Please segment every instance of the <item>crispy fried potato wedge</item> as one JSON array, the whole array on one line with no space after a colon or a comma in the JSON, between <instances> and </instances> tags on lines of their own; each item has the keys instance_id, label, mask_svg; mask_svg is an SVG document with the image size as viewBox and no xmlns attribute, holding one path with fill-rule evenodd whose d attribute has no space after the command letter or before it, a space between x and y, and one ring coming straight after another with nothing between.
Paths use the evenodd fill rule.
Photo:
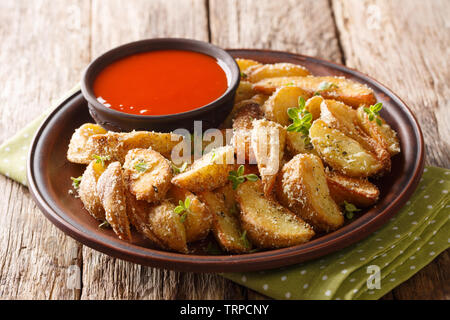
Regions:
<instances>
[{"instance_id":1,"label":"crispy fried potato wedge","mask_svg":"<svg viewBox=\"0 0 450 320\"><path fill-rule=\"evenodd\" d=\"M240 81L239 85L236 91L234 102L235 104L241 101L249 99L255 95L256 93L253 88L253 86L250 82L246 81Z\"/></svg>"},{"instance_id":2,"label":"crispy fried potato wedge","mask_svg":"<svg viewBox=\"0 0 450 320\"><path fill-rule=\"evenodd\" d=\"M356 108L362 105L371 105L375 103L376 99L372 89L364 85L342 77L338 77L324 76L320 77L310 76L304 77L281 77L264 79L254 84L253 87L255 91L266 94L270 94L280 87L290 85L301 88L306 91L311 95L318 93L323 97L327 99L333 99L341 101L348 105Z\"/></svg>"},{"instance_id":3,"label":"crispy fried potato wedge","mask_svg":"<svg viewBox=\"0 0 450 320\"><path fill-rule=\"evenodd\" d=\"M383 170L383 165L374 155L363 148L358 142L336 129L330 128L323 120L319 119L314 122L310 129L310 135L311 141L315 149L323 160L334 169L350 177L367 177L375 175Z\"/></svg>"},{"instance_id":4,"label":"crispy fried potato wedge","mask_svg":"<svg viewBox=\"0 0 450 320\"><path fill-rule=\"evenodd\" d=\"M192 192L210 191L226 184L228 180L229 171L234 170L234 148L231 146L224 146L216 149L195 161L187 171L177 175L172 180L173 184L181 188L186 189Z\"/></svg>"},{"instance_id":5,"label":"crispy fried potato wedge","mask_svg":"<svg viewBox=\"0 0 450 320\"><path fill-rule=\"evenodd\" d=\"M302 89L297 87L287 86L278 88L270 98L266 101L262 107L264 114L267 119L278 123L284 126L288 126L292 122L288 115L287 110L290 108L296 108L298 104L299 97L303 97L305 100L309 98L310 94Z\"/></svg>"},{"instance_id":6,"label":"crispy fried potato wedge","mask_svg":"<svg viewBox=\"0 0 450 320\"><path fill-rule=\"evenodd\" d=\"M163 133L143 131L135 131L127 133L108 132L104 134L91 135L86 143L85 148L84 158L80 158L78 163L88 164L92 160L94 155L108 157L112 161L124 162L125 157L129 150L139 148L145 149L150 148L160 153L164 156L170 158L172 149L179 143L180 143L183 137L172 133Z\"/></svg>"},{"instance_id":7,"label":"crispy fried potato wedge","mask_svg":"<svg viewBox=\"0 0 450 320\"><path fill-rule=\"evenodd\" d=\"M149 223L149 215L153 205L145 201L141 200L137 200L135 196L127 189L125 192L127 207L127 215L131 224L135 227L138 232L142 234L148 239L149 239L154 246L164 249L168 249L167 248L162 241L158 239L154 232L152 230Z\"/></svg>"},{"instance_id":8,"label":"crispy fried potato wedge","mask_svg":"<svg viewBox=\"0 0 450 320\"><path fill-rule=\"evenodd\" d=\"M321 105L324 100L321 96L313 96L306 101L305 106L306 110L310 112L312 115L313 120L320 118L321 110Z\"/></svg>"},{"instance_id":9,"label":"crispy fried potato wedge","mask_svg":"<svg viewBox=\"0 0 450 320\"><path fill-rule=\"evenodd\" d=\"M91 159L89 154L87 154L88 150L87 151L86 146L88 139L93 135L104 134L108 132L100 126L96 124L90 123L85 123L77 129L75 131L71 138L67 154L67 158L70 162L84 164L89 164Z\"/></svg>"},{"instance_id":10,"label":"crispy fried potato wedge","mask_svg":"<svg viewBox=\"0 0 450 320\"><path fill-rule=\"evenodd\" d=\"M233 122L233 136L232 143L234 147L236 155L237 155L238 163L244 163L244 161L250 161L255 164L255 159L253 151L251 148L251 131L253 127L253 120L258 119L262 119L263 115L259 105L253 103L245 106L238 111L235 118Z\"/></svg>"},{"instance_id":11,"label":"crispy fried potato wedge","mask_svg":"<svg viewBox=\"0 0 450 320\"><path fill-rule=\"evenodd\" d=\"M236 58L235 60L241 72L245 72L249 67L258 66L262 66L262 64L261 63L254 60L248 59Z\"/></svg>"},{"instance_id":12,"label":"crispy fried potato wedge","mask_svg":"<svg viewBox=\"0 0 450 320\"><path fill-rule=\"evenodd\" d=\"M241 227L237 216L236 209L231 209L234 207L230 207L230 199L224 194L221 189L213 191L208 191L199 193L199 196L209 209L213 217L213 224L212 231L218 243L225 251L233 253L245 253L251 251L251 243L247 241L245 237L243 237L243 231Z\"/></svg>"},{"instance_id":13,"label":"crispy fried potato wedge","mask_svg":"<svg viewBox=\"0 0 450 320\"><path fill-rule=\"evenodd\" d=\"M276 176L280 168L280 163L283 158L286 138L286 129L277 123L263 119L264 120L255 120L253 123L253 127L251 135L251 148L253 151L264 187L264 194L267 196L271 196L272 190L276 180Z\"/></svg>"},{"instance_id":14,"label":"crispy fried potato wedge","mask_svg":"<svg viewBox=\"0 0 450 320\"><path fill-rule=\"evenodd\" d=\"M167 200L165 200L158 205L152 206L149 215L149 224L152 231L165 246L175 251L186 253L188 253L185 228L179 216L174 210L176 206Z\"/></svg>"},{"instance_id":15,"label":"crispy fried potato wedge","mask_svg":"<svg viewBox=\"0 0 450 320\"><path fill-rule=\"evenodd\" d=\"M124 240L131 241L131 236L129 219L128 219L126 206L125 185L123 181L121 166L119 162L112 162L99 178L97 184L97 193L105 210L105 214L106 220L120 239Z\"/></svg>"},{"instance_id":16,"label":"crispy fried potato wedge","mask_svg":"<svg viewBox=\"0 0 450 320\"><path fill-rule=\"evenodd\" d=\"M339 228L344 222L344 218L339 208L332 198L328 187L323 164L319 157L311 154L298 154L284 165L277 180L276 195L281 204L287 207L311 225L313 226L314 230L321 232L328 232Z\"/></svg>"},{"instance_id":17,"label":"crispy fried potato wedge","mask_svg":"<svg viewBox=\"0 0 450 320\"><path fill-rule=\"evenodd\" d=\"M304 135L300 132L291 131L287 131L286 134L286 148L288 152L291 156L295 156L296 154L303 153L310 153L318 155L311 143L305 143L307 142Z\"/></svg>"},{"instance_id":18,"label":"crispy fried potato wedge","mask_svg":"<svg viewBox=\"0 0 450 320\"><path fill-rule=\"evenodd\" d=\"M382 117L377 117L381 120L382 124L381 126L376 123L376 121L369 121L368 116L364 111L364 107L360 107L357 111L357 118L358 122L368 135L369 135L374 139L389 152L392 157L400 152L400 143L396 133L385 121Z\"/></svg>"},{"instance_id":19,"label":"crispy fried potato wedge","mask_svg":"<svg viewBox=\"0 0 450 320\"><path fill-rule=\"evenodd\" d=\"M175 205L178 205L179 201L184 202L186 198L190 198L190 205L189 210L183 223L185 227L186 233L186 240L188 243L200 240L205 238L208 234L211 229L212 221L212 215L209 211L208 207L200 201L198 197L189 191L178 187L173 184L168 193L167 196L169 200L173 200Z\"/></svg>"},{"instance_id":20,"label":"crispy fried potato wedge","mask_svg":"<svg viewBox=\"0 0 450 320\"><path fill-rule=\"evenodd\" d=\"M369 207L377 202L380 192L376 186L365 179L361 179L348 177L337 172L327 171L326 173L326 177L331 196L338 205L343 205L345 201L353 204L358 207Z\"/></svg>"},{"instance_id":21,"label":"crispy fried potato wedge","mask_svg":"<svg viewBox=\"0 0 450 320\"><path fill-rule=\"evenodd\" d=\"M223 128L228 128L232 127L234 117L235 119L237 114L242 108L243 108L250 104L252 104L263 105L265 101L269 98L269 96L261 94L257 94L248 99L246 99L235 103L232 110L220 127Z\"/></svg>"},{"instance_id":22,"label":"crispy fried potato wedge","mask_svg":"<svg viewBox=\"0 0 450 320\"><path fill-rule=\"evenodd\" d=\"M239 185L236 194L236 199L241 209L240 218L243 229L247 231L247 235L252 243L258 247L263 248L277 248L290 246L306 242L314 236L314 232L311 227L300 218L274 200L268 198L263 195L263 187L260 181L252 182L248 181Z\"/></svg>"},{"instance_id":23,"label":"crispy fried potato wedge","mask_svg":"<svg viewBox=\"0 0 450 320\"><path fill-rule=\"evenodd\" d=\"M124 180L128 186L129 191L136 196L137 200L144 200L150 202L156 202L165 198L165 196L171 185L172 173L171 163L159 153L151 149L132 149L127 153L123 167L124 169Z\"/></svg>"},{"instance_id":24,"label":"crispy fried potato wedge","mask_svg":"<svg viewBox=\"0 0 450 320\"><path fill-rule=\"evenodd\" d=\"M304 66L288 63L276 63L274 64L267 64L256 67L252 67L251 70L247 70L247 75L246 79L251 82L255 83L264 79L278 77L301 76L306 76L311 74Z\"/></svg>"},{"instance_id":25,"label":"crispy fried potato wedge","mask_svg":"<svg viewBox=\"0 0 450 320\"><path fill-rule=\"evenodd\" d=\"M382 145L368 135L358 123L357 111L341 102L334 100L325 100L321 105L321 114L320 118L329 126L338 130L359 143L362 147L371 152L379 159L386 171L389 171L391 166L390 153Z\"/></svg>"},{"instance_id":26,"label":"crispy fried potato wedge","mask_svg":"<svg viewBox=\"0 0 450 320\"><path fill-rule=\"evenodd\" d=\"M78 193L82 202L87 211L95 218L99 220L105 220L105 211L103 207L102 203L97 193L97 182L99 178L105 170L104 166L100 163L94 160L87 166L87 167L82 176L81 181L79 185Z\"/></svg>"}]
</instances>

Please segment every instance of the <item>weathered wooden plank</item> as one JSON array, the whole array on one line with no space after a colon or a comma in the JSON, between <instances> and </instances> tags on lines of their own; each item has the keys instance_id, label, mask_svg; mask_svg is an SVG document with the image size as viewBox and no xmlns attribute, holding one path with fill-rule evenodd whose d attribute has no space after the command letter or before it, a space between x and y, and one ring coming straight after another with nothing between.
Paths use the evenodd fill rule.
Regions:
<instances>
[{"instance_id":1,"label":"weathered wooden plank","mask_svg":"<svg viewBox=\"0 0 450 320\"><path fill-rule=\"evenodd\" d=\"M237 285L217 275L181 273L159 269L144 267L109 257L83 246L83 282L82 299L221 299L232 298L237 299L245 297L245 291ZM185 37L208 41L208 29L206 3L202 0L184 1L167 0L149 1L93 1L92 10L92 27L91 50L92 58L109 49L120 44L145 38L160 37Z\"/></svg>"},{"instance_id":2,"label":"weathered wooden plank","mask_svg":"<svg viewBox=\"0 0 450 320\"><path fill-rule=\"evenodd\" d=\"M0 2L0 37L1 41L0 60L0 77L3 86L0 92L0 143L49 107L51 101L73 86L78 81L82 69L89 60L89 53L78 49L89 46L89 2L85 0L78 0L62 2L48 1L6 0ZM79 282L73 281L73 276L78 274L81 263L81 245L63 234L46 219L32 201L27 189L0 175L0 193L2 197L0 201L0 298L5 299L70 299L79 297Z\"/></svg>"},{"instance_id":3,"label":"weathered wooden plank","mask_svg":"<svg viewBox=\"0 0 450 320\"><path fill-rule=\"evenodd\" d=\"M328 0L302 1L240 0L226 1L210 0L210 19L211 41L219 46L233 48L258 48L290 51L323 58L338 62L342 61L331 11Z\"/></svg>"},{"instance_id":4,"label":"weathered wooden plank","mask_svg":"<svg viewBox=\"0 0 450 320\"><path fill-rule=\"evenodd\" d=\"M448 98L450 94L450 88L448 84L450 80L449 55L450 42L448 18L450 14L450 2L443 0L424 1L416 0L382 1L370 0L334 0L332 1L346 64L370 75L393 89L411 108L417 117L424 134L428 164L450 167L449 139L450 135L450 118ZM449 298L448 284L446 292L443 284L448 283L448 276L445 271L449 267L448 251L416 275L393 291L394 297L398 299Z\"/></svg>"}]
</instances>

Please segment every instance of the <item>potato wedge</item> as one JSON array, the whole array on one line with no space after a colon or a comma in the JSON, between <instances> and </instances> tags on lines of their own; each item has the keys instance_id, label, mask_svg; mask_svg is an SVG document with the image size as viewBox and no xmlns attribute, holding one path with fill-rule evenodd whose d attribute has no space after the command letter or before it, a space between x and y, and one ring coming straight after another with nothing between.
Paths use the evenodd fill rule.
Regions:
<instances>
[{"instance_id":1,"label":"potato wedge","mask_svg":"<svg viewBox=\"0 0 450 320\"><path fill-rule=\"evenodd\" d=\"M123 179L121 166L119 162L112 162L99 178L97 184L97 193L105 210L105 214L106 220L120 239L124 240L131 241L130 223L127 215L125 189L126 189Z\"/></svg>"},{"instance_id":2,"label":"potato wedge","mask_svg":"<svg viewBox=\"0 0 450 320\"><path fill-rule=\"evenodd\" d=\"M269 197L271 195L274 184L275 184L276 176L280 168L280 163L283 158L286 138L286 129L277 123L263 119L264 120L255 120L253 123L253 127L251 137L251 148L254 154L264 187L264 194Z\"/></svg>"},{"instance_id":3,"label":"potato wedge","mask_svg":"<svg viewBox=\"0 0 450 320\"><path fill-rule=\"evenodd\" d=\"M240 225L237 214L235 209L231 209L230 204L230 198L226 196L220 188L218 190L201 192L198 195L207 206L213 217L213 222L212 229L214 236L219 244L225 251L233 253L245 253L251 251L251 244L243 235L243 231ZM234 196L232 200L234 201Z\"/></svg>"},{"instance_id":4,"label":"potato wedge","mask_svg":"<svg viewBox=\"0 0 450 320\"><path fill-rule=\"evenodd\" d=\"M314 122L310 129L310 135L311 141L315 149L323 160L334 169L350 177L367 177L375 175L383 170L383 165L374 155L363 148L358 142L351 138L346 136L344 133L325 124L323 120L319 119Z\"/></svg>"},{"instance_id":5,"label":"potato wedge","mask_svg":"<svg viewBox=\"0 0 450 320\"><path fill-rule=\"evenodd\" d=\"M246 99L235 103L232 110L220 127L223 128L228 128L232 127L233 119L236 118L237 113L243 108L250 104L256 104L260 106L269 98L269 96L261 94L257 94L248 99Z\"/></svg>"},{"instance_id":6,"label":"potato wedge","mask_svg":"<svg viewBox=\"0 0 450 320\"><path fill-rule=\"evenodd\" d=\"M375 103L376 99L372 89L364 85L342 77L321 76L323 77L305 76L307 77L281 77L264 79L254 84L253 87L255 91L266 94L270 94L280 87L290 85L301 88L312 95L319 93L323 97L327 99L334 99L356 108L362 105L371 105Z\"/></svg>"},{"instance_id":7,"label":"potato wedge","mask_svg":"<svg viewBox=\"0 0 450 320\"><path fill-rule=\"evenodd\" d=\"M142 234L148 239L149 239L154 246L164 249L168 249L162 241L158 239L154 232L152 230L149 223L149 217L151 210L154 205L142 200L137 200L135 196L128 190L125 191L127 210L127 215L131 224L135 227L138 232Z\"/></svg>"},{"instance_id":8,"label":"potato wedge","mask_svg":"<svg viewBox=\"0 0 450 320\"><path fill-rule=\"evenodd\" d=\"M337 172L330 171L326 171L326 175L327 183L331 196L338 205L343 205L345 201L361 208L371 206L377 202L380 192L376 186L365 179L361 179L348 177Z\"/></svg>"},{"instance_id":9,"label":"potato wedge","mask_svg":"<svg viewBox=\"0 0 450 320\"><path fill-rule=\"evenodd\" d=\"M186 198L190 198L190 205L189 210L183 223L185 227L186 233L186 240L188 243L200 240L205 238L208 234L211 229L212 221L212 215L206 205L200 201L198 197L189 191L178 187L174 185L172 185L167 195L167 199L174 201L174 205L178 205L179 201L184 202Z\"/></svg>"},{"instance_id":10,"label":"potato wedge","mask_svg":"<svg viewBox=\"0 0 450 320\"><path fill-rule=\"evenodd\" d=\"M329 126L338 130L358 142L361 146L375 155L383 165L383 166L386 171L390 171L391 163L389 152L379 143L368 135L361 127L358 122L357 111L341 102L334 100L325 100L321 105L321 114L320 118Z\"/></svg>"},{"instance_id":11,"label":"potato wedge","mask_svg":"<svg viewBox=\"0 0 450 320\"><path fill-rule=\"evenodd\" d=\"M175 251L186 253L188 252L186 238L186 234L184 225L181 221L180 217L174 210L176 206L167 200L163 200L159 205L152 206L149 215L149 225L152 231L165 246Z\"/></svg>"},{"instance_id":12,"label":"potato wedge","mask_svg":"<svg viewBox=\"0 0 450 320\"><path fill-rule=\"evenodd\" d=\"M235 104L241 101L249 99L255 95L256 93L253 88L253 86L250 82L246 81L240 81L239 85L236 91L234 102Z\"/></svg>"},{"instance_id":13,"label":"potato wedge","mask_svg":"<svg viewBox=\"0 0 450 320\"><path fill-rule=\"evenodd\" d=\"M291 156L295 156L296 154L303 153L309 153L318 155L311 143L305 143L307 142L304 135L300 132L291 131L287 131L286 134L286 148L288 152Z\"/></svg>"},{"instance_id":14,"label":"potato wedge","mask_svg":"<svg viewBox=\"0 0 450 320\"><path fill-rule=\"evenodd\" d=\"M104 166L100 163L95 160L93 160L87 167L82 176L81 181L79 185L78 193L82 202L87 211L95 218L99 220L105 220L105 211L103 207L102 203L97 193L97 182L99 178L105 170Z\"/></svg>"},{"instance_id":15,"label":"potato wedge","mask_svg":"<svg viewBox=\"0 0 450 320\"><path fill-rule=\"evenodd\" d=\"M86 145L88 140L90 136L100 134L104 134L108 132L100 126L96 124L90 123L85 123L77 129L75 131L71 138L69 145L67 154L67 158L70 162L84 164L89 164L91 159L90 160L90 155L87 154Z\"/></svg>"},{"instance_id":16,"label":"potato wedge","mask_svg":"<svg viewBox=\"0 0 450 320\"><path fill-rule=\"evenodd\" d=\"M245 106L238 111L235 118L233 122L233 136L232 143L234 147L236 155L237 155L238 163L243 163L246 161L252 162L250 163L255 163L255 159L253 151L251 147L251 131L253 127L253 119L262 119L263 115L259 105L253 103Z\"/></svg>"},{"instance_id":17,"label":"potato wedge","mask_svg":"<svg viewBox=\"0 0 450 320\"><path fill-rule=\"evenodd\" d=\"M321 105L324 100L321 96L313 96L306 101L305 106L306 110L310 112L312 115L313 120L320 118L321 109Z\"/></svg>"},{"instance_id":18,"label":"potato wedge","mask_svg":"<svg viewBox=\"0 0 450 320\"><path fill-rule=\"evenodd\" d=\"M236 58L235 60L241 72L245 72L249 67L256 66L262 66L262 64L261 63L254 60L248 59Z\"/></svg>"},{"instance_id":19,"label":"potato wedge","mask_svg":"<svg viewBox=\"0 0 450 320\"><path fill-rule=\"evenodd\" d=\"M246 79L253 83L257 82L263 79L278 77L301 76L305 76L310 75L310 72L304 67L300 65L289 63L277 63L273 64L268 64L262 65L258 67L252 67L251 70L247 70L247 75Z\"/></svg>"},{"instance_id":20,"label":"potato wedge","mask_svg":"<svg viewBox=\"0 0 450 320\"><path fill-rule=\"evenodd\" d=\"M89 138L86 144L86 152L84 160L87 165L92 160L94 155L103 156L108 156L111 161L118 161L122 163L125 161L125 157L129 150L139 148L145 149L150 148L160 153L165 157L170 158L172 149L182 140L182 136L170 133L162 133L143 131L135 131L127 133L122 133L110 132L100 135L94 135ZM175 141L172 141L172 136Z\"/></svg>"},{"instance_id":21,"label":"potato wedge","mask_svg":"<svg viewBox=\"0 0 450 320\"><path fill-rule=\"evenodd\" d=\"M165 196L171 185L170 181L171 181L173 175L171 165L168 160L164 158L161 154L151 149L132 149L127 153L123 167L124 169L124 180L128 186L129 191L136 196L137 200L144 200L150 202L157 202L165 198Z\"/></svg>"},{"instance_id":22,"label":"potato wedge","mask_svg":"<svg viewBox=\"0 0 450 320\"><path fill-rule=\"evenodd\" d=\"M365 132L374 139L389 152L390 155L393 156L400 153L400 143L396 132L387 124L383 118L377 117L381 120L382 124L381 126L376 123L376 121L369 121L368 116L364 111L364 107L360 107L357 111L357 118L358 122Z\"/></svg>"},{"instance_id":23,"label":"potato wedge","mask_svg":"<svg viewBox=\"0 0 450 320\"><path fill-rule=\"evenodd\" d=\"M216 149L195 161L187 171L177 175L172 179L172 183L177 186L195 193L196 192L213 190L226 184L228 180L229 171L234 170L234 148L231 146L224 146Z\"/></svg>"},{"instance_id":24,"label":"potato wedge","mask_svg":"<svg viewBox=\"0 0 450 320\"><path fill-rule=\"evenodd\" d=\"M339 208L332 198L328 187L323 164L319 157L311 154L298 154L284 165L278 177L276 191L277 198L281 204L287 207L311 225L315 231L322 232L329 232L338 228L344 223L344 218Z\"/></svg>"},{"instance_id":25,"label":"potato wedge","mask_svg":"<svg viewBox=\"0 0 450 320\"><path fill-rule=\"evenodd\" d=\"M288 126L292 121L289 117L287 111L290 108L294 108L298 107L298 103L299 97L303 97L306 101L311 95L302 89L297 87L289 86L278 88L270 98L266 101L262 107L264 114L267 119L278 123L284 126Z\"/></svg>"},{"instance_id":26,"label":"potato wedge","mask_svg":"<svg viewBox=\"0 0 450 320\"><path fill-rule=\"evenodd\" d=\"M241 209L240 218L243 229L247 231L247 235L251 242L258 247L263 248L277 248L290 246L306 242L314 236L314 232L311 227L300 218L274 200L266 197L262 194L263 188L261 181L252 182L248 181L239 185L236 192L236 199Z\"/></svg>"}]
</instances>

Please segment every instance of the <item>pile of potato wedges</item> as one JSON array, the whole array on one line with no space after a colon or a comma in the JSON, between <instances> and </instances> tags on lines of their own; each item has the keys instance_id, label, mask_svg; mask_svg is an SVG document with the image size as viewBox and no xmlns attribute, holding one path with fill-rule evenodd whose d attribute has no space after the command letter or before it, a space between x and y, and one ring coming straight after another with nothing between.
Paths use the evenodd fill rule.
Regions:
<instances>
[{"instance_id":1,"label":"pile of potato wedges","mask_svg":"<svg viewBox=\"0 0 450 320\"><path fill-rule=\"evenodd\" d=\"M132 228L143 235L157 248L189 254L191 245L212 235L224 253L236 254L297 245L339 228L344 224L346 203L358 208L368 208L376 203L380 193L372 180L390 172L391 157L400 152L400 144L396 134L379 114L379 107L372 90L365 85L340 77L313 76L304 66L287 63L263 64L254 60L236 59L241 71L241 81L236 94L233 110L220 128L233 130L231 144L216 148L180 169L171 162L172 149L185 138L174 134L144 131L122 132L108 132L97 124L85 123L73 133L66 158L71 162L87 166L76 187L86 210L103 225L109 225L120 239L132 242ZM293 111L302 125L301 131L294 126Z\"/></svg>"}]
</instances>

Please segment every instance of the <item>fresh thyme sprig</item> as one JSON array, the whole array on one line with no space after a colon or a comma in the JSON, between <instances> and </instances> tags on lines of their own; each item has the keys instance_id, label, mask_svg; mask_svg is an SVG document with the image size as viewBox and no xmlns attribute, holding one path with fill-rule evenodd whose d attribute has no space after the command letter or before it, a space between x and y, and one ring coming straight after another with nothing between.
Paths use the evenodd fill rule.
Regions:
<instances>
[{"instance_id":1,"label":"fresh thyme sprig","mask_svg":"<svg viewBox=\"0 0 450 320\"><path fill-rule=\"evenodd\" d=\"M109 222L105 220L106 221L104 221L97 226L100 228L109 228L110 226Z\"/></svg>"},{"instance_id":2,"label":"fresh thyme sprig","mask_svg":"<svg viewBox=\"0 0 450 320\"><path fill-rule=\"evenodd\" d=\"M379 117L379 113L381 110L383 106L381 102L374 104L373 106L372 104L369 108L365 107L363 109L366 114L368 114L368 118L370 122L371 121L375 120L378 125L381 126L382 126L382 122L380 118Z\"/></svg>"},{"instance_id":3,"label":"fresh thyme sprig","mask_svg":"<svg viewBox=\"0 0 450 320\"><path fill-rule=\"evenodd\" d=\"M359 209L353 204L346 201L344 201L344 212L347 219L351 219L354 217L354 213L357 212L361 211L361 209Z\"/></svg>"},{"instance_id":4,"label":"fresh thyme sprig","mask_svg":"<svg viewBox=\"0 0 450 320\"><path fill-rule=\"evenodd\" d=\"M110 156L109 155L105 156L103 156L93 155L93 158L96 159L96 163L100 163L104 168L105 166L105 161L109 161L110 160Z\"/></svg>"},{"instance_id":5,"label":"fresh thyme sprig","mask_svg":"<svg viewBox=\"0 0 450 320\"><path fill-rule=\"evenodd\" d=\"M312 124L312 114L306 110L306 102L303 97L299 97L298 102L298 108L289 108L287 111L289 118L294 122L288 126L287 131L291 131L298 132L302 133L306 145L310 145L309 134L309 130Z\"/></svg>"},{"instance_id":6,"label":"fresh thyme sprig","mask_svg":"<svg viewBox=\"0 0 450 320\"><path fill-rule=\"evenodd\" d=\"M180 215L180 221L183 223L185 220L189 211L190 205L190 198L188 197L186 197L184 202L180 200L179 199L179 204L176 208L175 206L174 212Z\"/></svg>"},{"instance_id":7,"label":"fresh thyme sprig","mask_svg":"<svg viewBox=\"0 0 450 320\"><path fill-rule=\"evenodd\" d=\"M319 84L318 89L314 94L315 95L321 95L321 93L325 91L329 91L335 89L336 89L339 87L334 83L326 81L324 81Z\"/></svg>"},{"instance_id":8,"label":"fresh thyme sprig","mask_svg":"<svg viewBox=\"0 0 450 320\"><path fill-rule=\"evenodd\" d=\"M245 168L244 165L240 165L238 169L235 171L230 171L229 174L228 179L232 182L232 186L233 190L236 190L238 186L246 180L249 181L256 181L260 178L255 174L250 174L244 175Z\"/></svg>"},{"instance_id":9,"label":"fresh thyme sprig","mask_svg":"<svg viewBox=\"0 0 450 320\"><path fill-rule=\"evenodd\" d=\"M248 231L244 230L241 235L240 238L240 239L243 243L246 248L250 248L251 246L251 245L246 235Z\"/></svg>"},{"instance_id":10,"label":"fresh thyme sprig","mask_svg":"<svg viewBox=\"0 0 450 320\"><path fill-rule=\"evenodd\" d=\"M134 167L138 172L143 173L147 171L149 167L148 163L145 161L141 159L139 162L134 165Z\"/></svg>"},{"instance_id":11,"label":"fresh thyme sprig","mask_svg":"<svg viewBox=\"0 0 450 320\"><path fill-rule=\"evenodd\" d=\"M186 163L188 162L183 162L181 166L179 167L175 166L172 162L171 166L172 164L172 168L174 172L174 173L178 174L184 172L186 169L188 164Z\"/></svg>"},{"instance_id":12,"label":"fresh thyme sprig","mask_svg":"<svg viewBox=\"0 0 450 320\"><path fill-rule=\"evenodd\" d=\"M72 185L74 189L78 189L82 179L82 176L80 176L76 178L72 177L70 177L72 181Z\"/></svg>"}]
</instances>

